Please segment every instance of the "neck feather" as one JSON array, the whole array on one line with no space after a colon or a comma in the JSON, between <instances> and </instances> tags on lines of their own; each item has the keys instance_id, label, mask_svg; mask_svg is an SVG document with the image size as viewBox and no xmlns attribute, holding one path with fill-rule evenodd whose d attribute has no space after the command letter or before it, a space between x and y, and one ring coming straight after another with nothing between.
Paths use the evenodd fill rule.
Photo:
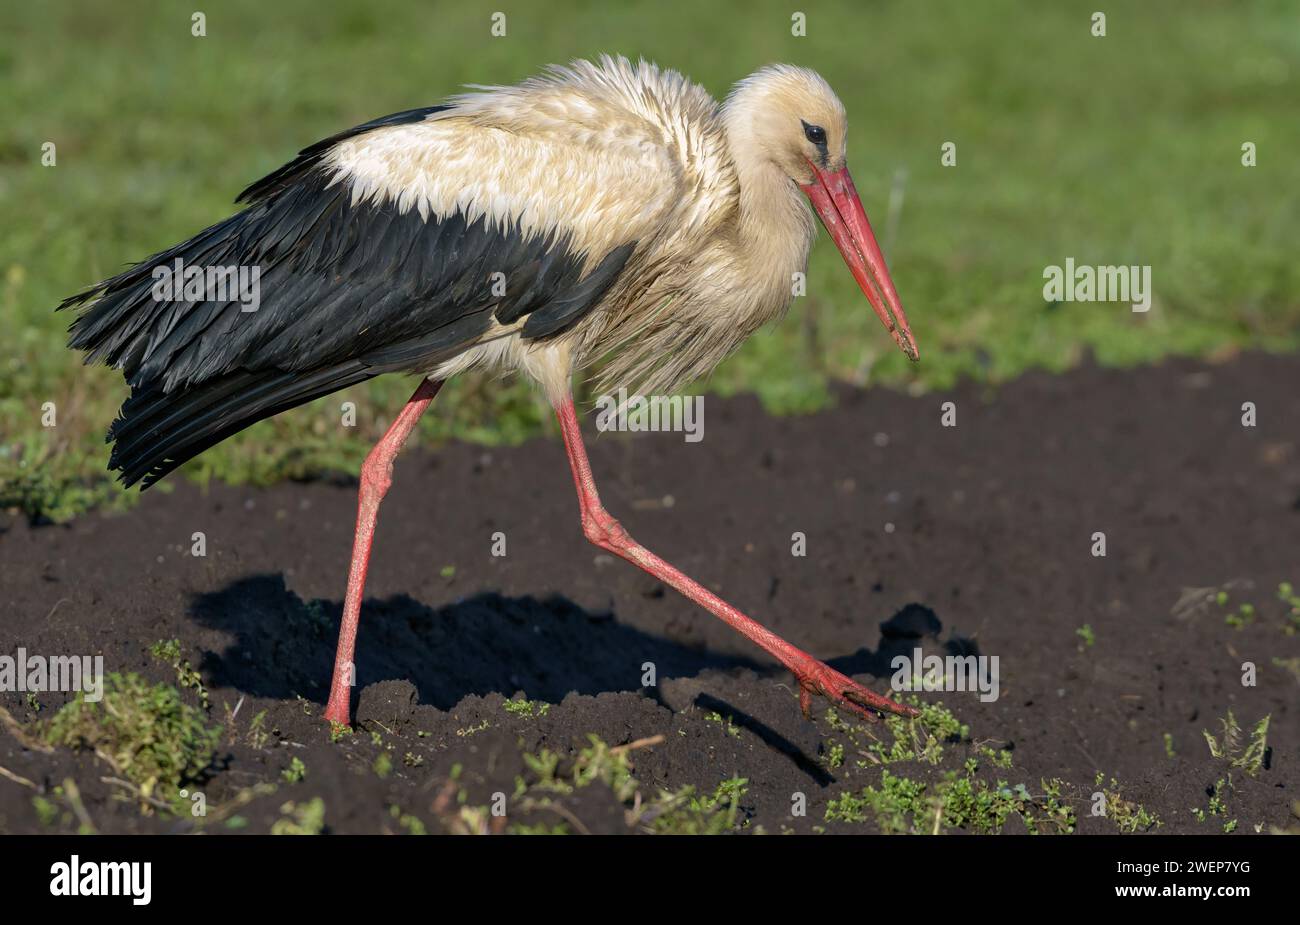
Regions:
<instances>
[{"instance_id":1,"label":"neck feather","mask_svg":"<svg viewBox=\"0 0 1300 925\"><path fill-rule=\"evenodd\" d=\"M739 212L738 221L740 242L750 265L759 274L781 274L789 286L789 274L805 270L808 252L815 233L814 219L802 193L791 178L768 156L763 146L754 137L752 120L747 118L744 107L729 104L724 111L724 120L739 190Z\"/></svg>"}]
</instances>

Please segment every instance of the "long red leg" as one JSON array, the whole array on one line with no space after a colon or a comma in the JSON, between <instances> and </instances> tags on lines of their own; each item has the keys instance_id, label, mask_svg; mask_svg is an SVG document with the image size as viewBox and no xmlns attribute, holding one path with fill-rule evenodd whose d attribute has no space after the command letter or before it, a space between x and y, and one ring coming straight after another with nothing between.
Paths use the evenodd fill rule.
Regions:
<instances>
[{"instance_id":1,"label":"long red leg","mask_svg":"<svg viewBox=\"0 0 1300 925\"><path fill-rule=\"evenodd\" d=\"M425 379L421 383L391 426L368 455L361 468L357 523L330 695L324 716L328 721L345 725L349 724L351 687L355 680L354 655L360 609L380 503L391 485L393 461L420 418L441 388L442 382Z\"/></svg>"},{"instance_id":2,"label":"long red leg","mask_svg":"<svg viewBox=\"0 0 1300 925\"><path fill-rule=\"evenodd\" d=\"M915 716L919 711L876 694L782 639L636 542L613 516L602 507L586 452L571 395L556 408L576 486L584 535L593 543L629 561L709 611L781 661L795 676L800 688L800 704L805 716L809 715L812 694L817 694L841 703L870 719L876 719L872 710Z\"/></svg>"}]
</instances>

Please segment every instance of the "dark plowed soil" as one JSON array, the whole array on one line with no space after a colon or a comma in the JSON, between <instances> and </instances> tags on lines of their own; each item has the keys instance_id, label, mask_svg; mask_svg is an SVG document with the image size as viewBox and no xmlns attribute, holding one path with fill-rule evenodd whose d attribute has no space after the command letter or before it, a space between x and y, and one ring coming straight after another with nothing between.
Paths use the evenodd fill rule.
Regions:
<instances>
[{"instance_id":1,"label":"dark plowed soil","mask_svg":"<svg viewBox=\"0 0 1300 925\"><path fill-rule=\"evenodd\" d=\"M1289 634L1278 583L1300 581L1300 359L1249 354L1218 366L1181 361L1125 372L1086 367L1060 377L1033 373L997 391L971 386L943 395L842 392L835 410L803 418L768 418L752 399L706 399L705 440L686 444L679 434L591 435L590 451L606 504L638 539L789 639L878 690L888 689L893 654L963 650L1000 658L1001 697L985 704L973 693L920 693L923 702L943 701L970 730L936 765L903 761L889 771L933 785L985 745L1010 750L1014 765L991 776L1041 793L1043 779L1059 778L1083 833L1116 831L1115 818L1090 815L1092 793L1104 788L1155 814L1162 832L1267 831L1296 825L1300 636ZM210 723L225 726L214 765L200 782L211 819L144 812L93 753L23 747L68 695L0 693L12 720L0 732L0 831L191 831L263 832L319 796L327 832L494 829L523 824L602 832L646 829L634 806L599 783L558 797L551 808L515 806L516 781L538 779L523 757L549 747L567 765L593 734L628 750L643 801L690 784L706 794L733 774L748 779L737 820L751 831L878 831L878 821L825 823L827 801L881 782L883 769L860 753L867 734L837 730L816 701L813 722L803 720L787 673L723 624L582 539L565 455L557 441L539 440L511 450L455 445L401 457L381 520L360 631L355 734L335 741L318 717L326 695L355 511L355 487L320 483L253 489L176 483L171 494L153 490L129 515L84 517L64 527L5 520L0 538L0 653L103 654L106 668L176 684L176 672L148 652L154 641L177 638L211 694ZM1203 735L1231 710L1245 731L1271 714L1264 765L1253 775L1211 756ZM554 706L528 716L502 706L516 692ZM1243 601L1255 604L1254 620L1237 629L1224 620ZM504 793L505 820L473 813ZM942 402L956 402L957 427L941 427ZM1242 403L1256 403L1258 426L1242 427ZM207 557L190 555L194 532L206 534ZM1231 776L1216 816L1209 791ZM306 776L292 783L281 774L298 758ZM793 533L806 534L807 556L792 555ZM1105 533L1106 557L1093 556L1094 533ZM1242 685L1245 662L1257 667L1256 685ZM263 742L249 725L265 709ZM498 531L508 554L490 554ZM650 662L659 683L642 686ZM1013 814L1003 831L1026 830ZM802 792L807 815L791 815ZM1211 598L1227 585L1227 607Z\"/></svg>"}]
</instances>

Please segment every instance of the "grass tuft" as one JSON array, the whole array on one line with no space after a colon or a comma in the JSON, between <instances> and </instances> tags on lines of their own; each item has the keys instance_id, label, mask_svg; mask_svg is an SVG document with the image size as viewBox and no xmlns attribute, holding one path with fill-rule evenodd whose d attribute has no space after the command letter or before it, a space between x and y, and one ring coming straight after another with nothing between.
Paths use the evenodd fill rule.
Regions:
<instances>
[{"instance_id":1,"label":"grass tuft","mask_svg":"<svg viewBox=\"0 0 1300 925\"><path fill-rule=\"evenodd\" d=\"M101 702L87 702L83 692L57 712L47 723L42 736L46 744L91 750L118 774L136 786L142 799L149 803L152 797L167 804L178 799L182 784L198 779L212 763L221 728L206 726L204 712L183 702L177 688L164 684L152 685L137 674L110 673L106 678Z\"/></svg>"}]
</instances>

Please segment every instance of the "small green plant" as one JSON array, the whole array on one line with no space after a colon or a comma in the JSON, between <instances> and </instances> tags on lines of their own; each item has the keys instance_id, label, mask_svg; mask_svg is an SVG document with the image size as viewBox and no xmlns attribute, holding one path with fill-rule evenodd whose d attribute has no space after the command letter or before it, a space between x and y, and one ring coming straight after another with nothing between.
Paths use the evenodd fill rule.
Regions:
<instances>
[{"instance_id":1,"label":"small green plant","mask_svg":"<svg viewBox=\"0 0 1300 925\"><path fill-rule=\"evenodd\" d=\"M550 707L549 703L524 699L516 700L505 700L503 705L505 710L513 715L524 717L538 716L543 717L548 714Z\"/></svg>"},{"instance_id":2,"label":"small green plant","mask_svg":"<svg viewBox=\"0 0 1300 925\"><path fill-rule=\"evenodd\" d=\"M1230 709L1225 718L1220 720L1223 735L1216 737L1207 730L1202 731L1213 758L1227 761L1231 767L1243 769L1250 776L1255 776L1262 767L1267 754L1267 735L1271 714L1265 716L1255 724L1243 746L1243 731Z\"/></svg>"},{"instance_id":3,"label":"small green plant","mask_svg":"<svg viewBox=\"0 0 1300 925\"><path fill-rule=\"evenodd\" d=\"M550 823L539 822L535 823L512 823L508 829L509 833L514 835L535 836L561 836L571 834L571 830L568 824L563 822Z\"/></svg>"},{"instance_id":4,"label":"small green plant","mask_svg":"<svg viewBox=\"0 0 1300 925\"><path fill-rule=\"evenodd\" d=\"M1210 816L1225 817L1227 813L1225 794L1232 789L1231 775L1227 777L1218 779L1209 791L1208 809ZM1200 822L1206 821L1206 813L1198 808L1193 811Z\"/></svg>"},{"instance_id":5,"label":"small green plant","mask_svg":"<svg viewBox=\"0 0 1300 925\"><path fill-rule=\"evenodd\" d=\"M1167 757L1173 759L1176 755L1172 733L1165 732L1163 736L1164 749Z\"/></svg>"},{"instance_id":6,"label":"small green plant","mask_svg":"<svg viewBox=\"0 0 1300 925\"><path fill-rule=\"evenodd\" d=\"M867 786L859 794L847 793L836 799L829 801L825 816L826 820L861 823L873 818L885 833L903 833L909 831L909 819L925 807L921 798L926 789L926 784L893 775L889 770L884 769L879 787Z\"/></svg>"},{"instance_id":7,"label":"small green plant","mask_svg":"<svg viewBox=\"0 0 1300 925\"><path fill-rule=\"evenodd\" d=\"M1112 817L1117 827L1122 832L1129 834L1148 831L1154 826L1160 825L1157 817L1140 804L1134 804L1126 801L1112 807Z\"/></svg>"},{"instance_id":8,"label":"small green plant","mask_svg":"<svg viewBox=\"0 0 1300 925\"><path fill-rule=\"evenodd\" d=\"M973 776L973 767L968 765L965 774L950 770L933 789L924 783L883 771L880 787L869 786L856 794L845 794L829 803L826 816L828 821L862 822L873 821L885 833L926 832L939 835L947 827L988 834L1000 832L1012 815L1018 815L1030 832L1073 833L1076 823L1075 812L1061 796L1061 780L1040 781L1044 793L1035 796L1024 784L1010 785L1001 779L993 784Z\"/></svg>"},{"instance_id":9,"label":"small green plant","mask_svg":"<svg viewBox=\"0 0 1300 925\"><path fill-rule=\"evenodd\" d=\"M1270 660L1273 665L1286 671L1295 679L1297 683L1300 683L1300 656L1294 656L1286 659L1275 656Z\"/></svg>"},{"instance_id":10,"label":"small green plant","mask_svg":"<svg viewBox=\"0 0 1300 925\"><path fill-rule=\"evenodd\" d=\"M1277 595L1279 599L1288 608L1284 618L1283 631L1288 635L1295 635L1300 632L1300 595L1296 594L1290 582L1283 582L1279 584Z\"/></svg>"},{"instance_id":11,"label":"small green plant","mask_svg":"<svg viewBox=\"0 0 1300 925\"><path fill-rule=\"evenodd\" d=\"M159 640L152 645L149 651L154 658L172 667L176 673L178 685L182 688L188 688L196 691L205 711L210 707L209 694L198 671L193 669L189 661L183 657L181 642L177 639Z\"/></svg>"},{"instance_id":12,"label":"small green plant","mask_svg":"<svg viewBox=\"0 0 1300 925\"><path fill-rule=\"evenodd\" d=\"M1050 780L1039 780L1044 792L1037 804L1043 814L1042 823L1054 826L1056 831L1067 834L1074 833L1077 820L1074 809L1061 794L1063 783L1058 777ZM1027 817L1026 822L1031 831L1040 831L1036 820Z\"/></svg>"},{"instance_id":13,"label":"small green plant","mask_svg":"<svg viewBox=\"0 0 1300 925\"><path fill-rule=\"evenodd\" d=\"M1282 603L1285 608L1281 630L1288 635L1294 635L1300 631L1300 597L1290 582L1284 581L1278 584L1276 599ZM1230 599L1227 590L1222 590L1217 593L1215 600L1219 607L1227 611L1224 616L1225 624L1235 629L1243 629L1257 621L1259 613L1252 603L1242 602L1234 609L1228 610Z\"/></svg>"},{"instance_id":14,"label":"small green plant","mask_svg":"<svg viewBox=\"0 0 1300 925\"><path fill-rule=\"evenodd\" d=\"M1118 781L1112 777L1108 786L1103 786L1104 775L1097 773L1096 784L1101 787L1105 799L1106 815L1122 833L1129 834L1148 831L1161 825L1159 818L1140 804L1127 799L1123 796Z\"/></svg>"},{"instance_id":15,"label":"small green plant","mask_svg":"<svg viewBox=\"0 0 1300 925\"><path fill-rule=\"evenodd\" d=\"M263 709L254 716L250 724L246 739L249 745L257 749L262 749L266 747L271 734L264 728L267 714L267 710Z\"/></svg>"},{"instance_id":16,"label":"small green plant","mask_svg":"<svg viewBox=\"0 0 1300 925\"><path fill-rule=\"evenodd\" d=\"M397 804L392 804L389 809L390 816L410 835L427 835L427 829L423 821L415 815L403 812Z\"/></svg>"},{"instance_id":17,"label":"small green plant","mask_svg":"<svg viewBox=\"0 0 1300 925\"><path fill-rule=\"evenodd\" d=\"M728 735L734 738L741 736L741 730L734 725L730 716L725 717L717 711L713 711L705 716L706 721L720 725Z\"/></svg>"},{"instance_id":18,"label":"small green plant","mask_svg":"<svg viewBox=\"0 0 1300 925\"><path fill-rule=\"evenodd\" d=\"M183 702L177 688L165 684L151 685L136 673L110 673L105 680L102 701L89 703L84 692L58 711L43 730L42 738L50 745L89 749L114 769L115 773L133 783L146 803L156 794L170 802L184 782L197 779L210 766L220 735L220 727L207 728L202 711Z\"/></svg>"},{"instance_id":19,"label":"small green plant","mask_svg":"<svg viewBox=\"0 0 1300 925\"><path fill-rule=\"evenodd\" d=\"M1255 622L1256 616L1254 605L1249 603L1241 603L1236 610L1225 615L1225 624L1237 630L1241 630Z\"/></svg>"},{"instance_id":20,"label":"small green plant","mask_svg":"<svg viewBox=\"0 0 1300 925\"><path fill-rule=\"evenodd\" d=\"M97 831L89 815L76 782L70 777L64 779L61 784L51 787L48 792L49 796L36 796L32 798L32 804L42 825L46 827L62 826L68 828L74 826L78 835L96 835Z\"/></svg>"},{"instance_id":21,"label":"small green plant","mask_svg":"<svg viewBox=\"0 0 1300 925\"><path fill-rule=\"evenodd\" d=\"M856 742L859 732L874 741L859 753L864 757L858 766L865 767L869 764L883 764L919 760L935 765L941 762L946 744L960 742L969 739L969 727L962 723L940 702L923 704L913 695L911 701L922 710L919 717L886 716L883 721L892 741L885 742L870 728L859 725L855 728L836 718L851 739Z\"/></svg>"},{"instance_id":22,"label":"small green plant","mask_svg":"<svg viewBox=\"0 0 1300 925\"><path fill-rule=\"evenodd\" d=\"M825 820L855 823L873 822L884 833L920 833L939 834L950 827L985 834L999 833L1012 815L1018 816L1031 833L1073 833L1077 821L1074 809L1062 795L1063 782L1057 779L1039 781L1043 792L1035 795L1021 782L1013 786L1001 779L991 782L977 776L981 758L971 754L963 763L961 770L947 770L937 783L929 784L899 775L884 767L879 786L868 786L859 791L842 794L828 802ZM1011 768L1010 751L977 746L977 754L1000 768Z\"/></svg>"},{"instance_id":23,"label":"small green plant","mask_svg":"<svg viewBox=\"0 0 1300 925\"><path fill-rule=\"evenodd\" d=\"M1085 648L1094 647L1096 640L1095 633L1091 625L1086 623L1075 630L1077 636L1081 638L1083 645L1079 648Z\"/></svg>"},{"instance_id":24,"label":"small green plant","mask_svg":"<svg viewBox=\"0 0 1300 925\"><path fill-rule=\"evenodd\" d=\"M281 775L284 780L289 783L297 783L302 781L306 775L306 765L296 756L291 758L289 766L282 771Z\"/></svg>"},{"instance_id":25,"label":"small green plant","mask_svg":"<svg viewBox=\"0 0 1300 925\"><path fill-rule=\"evenodd\" d=\"M393 767L393 762L391 757L387 751L379 753L372 766L376 775L382 779L386 778L391 774Z\"/></svg>"},{"instance_id":26,"label":"small green plant","mask_svg":"<svg viewBox=\"0 0 1300 925\"><path fill-rule=\"evenodd\" d=\"M601 781L611 789L619 800L624 802L631 799L637 788L637 781L632 777L630 760L627 751L612 748L599 737L588 733L589 746L581 750L574 764L573 779L575 786L582 787L596 781Z\"/></svg>"},{"instance_id":27,"label":"small green plant","mask_svg":"<svg viewBox=\"0 0 1300 925\"><path fill-rule=\"evenodd\" d=\"M271 835L318 835L324 831L325 804L321 798L316 797L307 802L299 804L291 800L280 806L281 818L271 826Z\"/></svg>"},{"instance_id":28,"label":"small green plant","mask_svg":"<svg viewBox=\"0 0 1300 925\"><path fill-rule=\"evenodd\" d=\"M46 797L40 795L32 797L32 804L37 814L40 824L46 827L52 827L57 823L60 815L60 810L58 806Z\"/></svg>"},{"instance_id":29,"label":"small green plant","mask_svg":"<svg viewBox=\"0 0 1300 925\"><path fill-rule=\"evenodd\" d=\"M611 747L596 735L588 735L588 746L578 751L571 761L546 747L536 753L522 755L527 772L516 779L511 817L544 810L555 813L559 799L596 784L607 788L624 807L627 826L653 834L724 834L739 826L739 803L748 785L747 779L734 777L720 783L711 795L700 795L689 785L674 792L661 791L657 797L647 797L632 773L631 750L638 745ZM528 820L511 822L507 831L518 834L563 834L570 831L570 824L581 830L581 823L570 815L562 822ZM481 831L487 828L476 809L472 818L464 817L449 821L452 831Z\"/></svg>"},{"instance_id":30,"label":"small green plant","mask_svg":"<svg viewBox=\"0 0 1300 925\"><path fill-rule=\"evenodd\" d=\"M1223 791L1225 782L1221 778L1214 786L1214 791L1211 796L1209 804L1210 813L1213 815L1222 815L1226 810L1226 806L1222 799L1221 795Z\"/></svg>"},{"instance_id":31,"label":"small green plant","mask_svg":"<svg viewBox=\"0 0 1300 925\"><path fill-rule=\"evenodd\" d=\"M570 792L572 788L568 783L560 780L557 774L561 757L549 749L544 748L535 754L526 754L522 756L526 766L537 779L536 786L544 790L555 790L561 792ZM516 796L522 796L528 788L528 784L520 777L516 783Z\"/></svg>"},{"instance_id":32,"label":"small green plant","mask_svg":"<svg viewBox=\"0 0 1300 925\"><path fill-rule=\"evenodd\" d=\"M719 835L734 831L738 822L739 802L747 792L748 779L735 776L718 784L711 796L696 795L692 787L686 787L672 794L664 794L648 809L653 818L650 829L657 834L694 835Z\"/></svg>"},{"instance_id":33,"label":"small green plant","mask_svg":"<svg viewBox=\"0 0 1300 925\"><path fill-rule=\"evenodd\" d=\"M995 750L987 746L980 746L978 749L979 754L985 758L995 767L1006 769L1010 769L1013 765L1013 757L1011 751L1008 749Z\"/></svg>"}]
</instances>

